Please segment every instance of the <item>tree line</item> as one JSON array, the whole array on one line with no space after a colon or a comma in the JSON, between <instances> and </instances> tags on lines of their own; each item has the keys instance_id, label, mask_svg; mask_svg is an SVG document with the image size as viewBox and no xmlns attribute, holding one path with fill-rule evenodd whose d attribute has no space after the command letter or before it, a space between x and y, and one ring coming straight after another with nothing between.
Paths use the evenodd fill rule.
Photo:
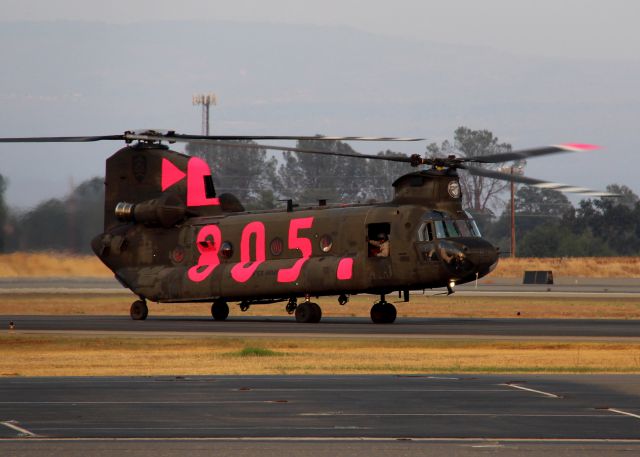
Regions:
<instances>
[{"instance_id":1,"label":"tree line","mask_svg":"<svg viewBox=\"0 0 640 457\"><path fill-rule=\"evenodd\" d=\"M232 193L249 209L271 209L285 206L281 200L292 199L296 204L317 203L321 198L333 203L360 203L389 201L393 196L392 182L403 174L412 171L406 164L393 162L297 153L293 152L274 153L256 146L254 142L244 141L231 148L223 145L191 143L185 148L189 154L204 158L210 165L217 193ZM627 186L612 184L606 190L622 194L621 198L584 199L575 207L561 192L518 185L515 199L517 255L537 257L631 255L640 255L640 203L638 198ZM98 177L83 182L65 197L49 199L26 211L13 210L7 206L4 196L8 183L0 174L0 252L54 250L82 253L90 253L90 239L102 231L104 190L103 179ZM464 198L463 204L475 217L484 236L507 253L510 248L510 213L506 182L464 174L460 172ZM511 151L511 145L500 141L491 131L459 127L450 140L428 145L425 154L432 156L450 155L467 156L487 155ZM349 145L339 141L306 140L297 142L297 148L356 153ZM378 155L399 156L404 154L385 149ZM496 170L504 164L486 164Z\"/></svg>"}]
</instances>

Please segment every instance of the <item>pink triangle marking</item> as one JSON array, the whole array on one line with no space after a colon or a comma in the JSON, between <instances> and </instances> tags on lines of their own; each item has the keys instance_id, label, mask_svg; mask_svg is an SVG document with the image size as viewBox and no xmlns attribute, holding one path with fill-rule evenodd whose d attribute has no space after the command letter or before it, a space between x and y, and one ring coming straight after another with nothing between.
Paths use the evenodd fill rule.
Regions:
<instances>
[{"instance_id":1,"label":"pink triangle marking","mask_svg":"<svg viewBox=\"0 0 640 457\"><path fill-rule=\"evenodd\" d=\"M179 169L171 162L168 159L164 158L162 160L162 180L161 178L162 191L164 191L184 178L185 178L186 174Z\"/></svg>"}]
</instances>

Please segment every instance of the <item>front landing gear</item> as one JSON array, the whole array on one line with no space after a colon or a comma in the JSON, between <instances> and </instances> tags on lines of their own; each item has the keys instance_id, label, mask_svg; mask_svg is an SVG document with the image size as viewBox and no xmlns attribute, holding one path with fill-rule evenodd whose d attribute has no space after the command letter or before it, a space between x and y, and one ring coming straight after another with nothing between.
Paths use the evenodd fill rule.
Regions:
<instances>
[{"instance_id":1,"label":"front landing gear","mask_svg":"<svg viewBox=\"0 0 640 457\"><path fill-rule=\"evenodd\" d=\"M225 321L229 314L229 307L226 301L222 300L215 300L211 307L211 313L214 320L219 321Z\"/></svg>"},{"instance_id":2,"label":"front landing gear","mask_svg":"<svg viewBox=\"0 0 640 457\"><path fill-rule=\"evenodd\" d=\"M130 313L131 319L136 320L145 320L148 315L148 308L145 300L141 299L142 300L137 300L133 302L130 308Z\"/></svg>"},{"instance_id":3,"label":"front landing gear","mask_svg":"<svg viewBox=\"0 0 640 457\"><path fill-rule=\"evenodd\" d=\"M382 295L381 300L375 303L372 307L370 313L371 319L373 323L380 324L390 324L394 322L397 315L397 311L394 305L386 302L384 295Z\"/></svg>"},{"instance_id":4,"label":"front landing gear","mask_svg":"<svg viewBox=\"0 0 640 457\"><path fill-rule=\"evenodd\" d=\"M297 306L295 310L295 317L297 322L306 323L317 323L321 320L322 314L320 306L313 302L307 301Z\"/></svg>"}]
</instances>

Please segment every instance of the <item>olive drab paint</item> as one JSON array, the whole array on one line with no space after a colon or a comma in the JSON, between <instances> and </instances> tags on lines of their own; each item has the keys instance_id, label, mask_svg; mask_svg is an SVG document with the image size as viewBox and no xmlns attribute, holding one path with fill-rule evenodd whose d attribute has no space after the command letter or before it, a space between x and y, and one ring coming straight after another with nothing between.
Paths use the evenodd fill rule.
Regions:
<instances>
[{"instance_id":1,"label":"olive drab paint","mask_svg":"<svg viewBox=\"0 0 640 457\"><path fill-rule=\"evenodd\" d=\"M400 177L393 183L395 196L390 202L375 204L330 205L322 204L265 211L246 211L232 194L216 195L209 166L204 160L172 151L159 144L140 143L120 149L106 161L105 231L92 241L93 250L123 284L143 299L159 302L188 302L237 301L252 304L317 296L365 293L384 294L400 291L440 287L472 281L489 273L497 263L497 250L479 236L457 236L446 241L436 238L420 240L419 232L425 224L436 224L425 217L435 212L442 221L469 221L469 216L462 210L460 188L456 171L432 169L410 173ZM388 231L388 257L375 257L369 240L376 230Z\"/></svg>"}]
</instances>

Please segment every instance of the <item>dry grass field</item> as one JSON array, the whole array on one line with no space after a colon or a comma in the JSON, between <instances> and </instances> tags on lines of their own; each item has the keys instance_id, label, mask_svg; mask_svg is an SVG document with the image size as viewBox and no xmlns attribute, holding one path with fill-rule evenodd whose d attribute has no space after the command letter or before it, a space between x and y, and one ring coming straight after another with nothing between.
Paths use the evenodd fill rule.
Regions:
<instances>
[{"instance_id":1,"label":"dry grass field","mask_svg":"<svg viewBox=\"0 0 640 457\"><path fill-rule=\"evenodd\" d=\"M450 340L386 340L320 339L202 338L91 337L81 336L27 335L0 333L2 352L1 376L201 375L290 374L396 374L443 373L640 373L640 343L622 344L618 343L506 342Z\"/></svg>"},{"instance_id":2,"label":"dry grass field","mask_svg":"<svg viewBox=\"0 0 640 457\"><path fill-rule=\"evenodd\" d=\"M552 270L556 277L638 278L640 278L640 257L611 257L609 258L519 258L515 259L507 258L501 259L496 269L490 276L497 278L521 278L525 270ZM40 276L57 277L109 277L113 274L94 256L74 256L63 253L52 252L48 253L17 253L0 255L0 277L36 277Z\"/></svg>"},{"instance_id":3,"label":"dry grass field","mask_svg":"<svg viewBox=\"0 0 640 457\"><path fill-rule=\"evenodd\" d=\"M114 274L107 268L94 256L75 256L68 254L59 252L39 253L20 253L4 254L0 254L0 277L10 278L13 277L110 277Z\"/></svg>"},{"instance_id":4,"label":"dry grass field","mask_svg":"<svg viewBox=\"0 0 640 457\"><path fill-rule=\"evenodd\" d=\"M377 340L327 338L309 339L277 338L114 336L21 334L18 321L18 331L0 330L1 376L199 375L288 374L406 374L431 373L640 373L640 343L574 342L529 342L404 339L381 339ZM637 299L620 297L557 298L540 295L525 297L471 297L414 294L410 303L396 303L399 318L411 317L619 318L640 319L640 304ZM134 296L125 290L114 294L5 293L0 295L0 315L47 314L127 315ZM640 258L583 258L579 259L502 259L493 277L522 277L523 271L533 269L553 270L555 277L640 278ZM58 253L40 254L18 253L0 256L0 277L110 277L111 273L93 256L75 257ZM354 296L346 307L338 305L335 296L318 299L325 316L368 316L373 296ZM209 316L209 304L150 304L150 315L190 315ZM285 315L282 304L252 307L245 315ZM231 316L241 315L239 307L231 305Z\"/></svg>"}]
</instances>

